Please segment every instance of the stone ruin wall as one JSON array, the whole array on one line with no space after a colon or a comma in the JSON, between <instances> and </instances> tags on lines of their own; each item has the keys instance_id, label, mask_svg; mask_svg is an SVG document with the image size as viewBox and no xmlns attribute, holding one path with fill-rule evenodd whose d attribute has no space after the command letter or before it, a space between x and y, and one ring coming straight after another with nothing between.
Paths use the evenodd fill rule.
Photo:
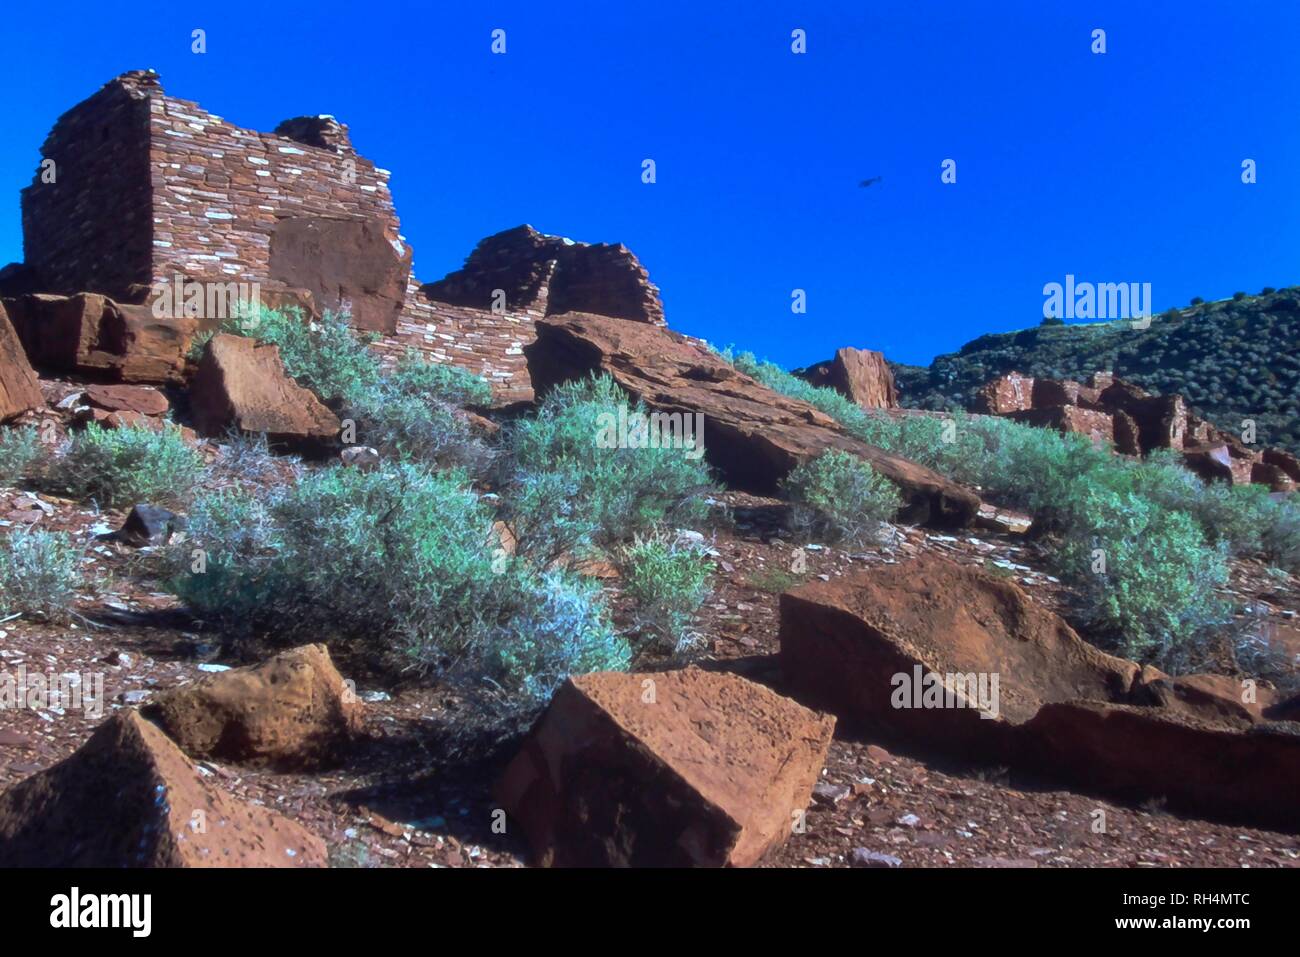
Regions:
<instances>
[{"instance_id":1,"label":"stone ruin wall","mask_svg":"<svg viewBox=\"0 0 1300 957\"><path fill-rule=\"evenodd\" d=\"M177 275L196 281L260 283L264 299L275 302L275 291L308 290L316 309L350 306L357 327L383 335L374 348L388 358L415 347L435 361L455 363L487 377L502 401L531 394L522 347L533 339L533 322L551 311L578 309L663 324L658 291L626 246L579 244L520 226L482 241L459 271L426 286L416 280L389 188L389 173L354 151L346 127L329 117L298 117L265 134L237 127L193 102L167 96L153 72L125 73L60 118L41 150L58 165L56 183L42 183L40 170L22 197L26 265L44 292L102 292L119 299L142 301L145 286L172 283ZM505 289L504 308L492 309L496 288Z\"/></svg>"}]
</instances>

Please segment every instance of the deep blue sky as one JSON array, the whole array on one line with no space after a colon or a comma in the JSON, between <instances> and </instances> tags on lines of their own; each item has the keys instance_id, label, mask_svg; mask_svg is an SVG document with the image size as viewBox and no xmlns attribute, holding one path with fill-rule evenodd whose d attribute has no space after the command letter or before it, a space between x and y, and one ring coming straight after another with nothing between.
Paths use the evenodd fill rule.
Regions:
<instances>
[{"instance_id":1,"label":"deep blue sky","mask_svg":"<svg viewBox=\"0 0 1300 957\"><path fill-rule=\"evenodd\" d=\"M979 334L1037 324L1044 284L1074 273L1080 280L1152 282L1155 309L1300 282L1300 4L1293 2L811 2L708 4L697 2L407 4L320 1L282 9L276 4L16 4L5 11L5 85L0 110L7 141L0 163L0 263L21 257L18 192L37 168L39 146L57 116L123 70L153 67L167 90L243 126L267 130L289 115L332 113L350 125L356 148L393 174L391 184L421 280L432 280L457 267L480 237L524 222L584 241L623 241L640 257L663 292L670 326L723 344L734 343L790 366L824 358L841 344L883 349L892 360L923 363ZM490 30L507 29L507 55L490 54ZM958 184L940 184L940 162L958 160ZM1106 29L1108 53L1090 54L1090 31ZM807 30L808 54L791 54L790 31ZM1240 162L1257 160L1259 183L1240 183ZM207 29L208 53L189 52L194 27ZM807 289L808 314L791 315L790 294ZM641 160L657 160L658 183L641 184Z\"/></svg>"}]
</instances>

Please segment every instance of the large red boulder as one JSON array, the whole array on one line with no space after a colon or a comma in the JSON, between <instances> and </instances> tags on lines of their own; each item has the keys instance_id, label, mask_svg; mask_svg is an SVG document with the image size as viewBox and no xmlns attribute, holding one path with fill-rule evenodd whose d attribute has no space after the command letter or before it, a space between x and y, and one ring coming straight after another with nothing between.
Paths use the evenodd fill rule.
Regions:
<instances>
[{"instance_id":1,"label":"large red boulder","mask_svg":"<svg viewBox=\"0 0 1300 957\"><path fill-rule=\"evenodd\" d=\"M881 731L905 743L967 759L992 760L1049 774L1084 787L1134 800L1165 799L1171 809L1215 816L1250 825L1300 830L1300 726L1288 720L1298 713L1289 702L1276 702L1271 692L1228 676L1200 674L1173 678L1153 668L1109 656L1080 639L1057 615L1036 606L1016 584L940 558L924 557L902 565L887 565L794 589L781 597L780 660L787 687L802 701L828 710L849 725Z\"/></svg>"},{"instance_id":2,"label":"large red boulder","mask_svg":"<svg viewBox=\"0 0 1300 957\"><path fill-rule=\"evenodd\" d=\"M2 306L0 306L0 422L13 418L27 411L43 407L44 401L37 377L28 361L24 350Z\"/></svg>"},{"instance_id":3,"label":"large red boulder","mask_svg":"<svg viewBox=\"0 0 1300 957\"><path fill-rule=\"evenodd\" d=\"M206 675L197 681L156 696L142 711L159 726L191 757L274 766L281 769L314 767L332 763L360 726L360 703L334 666L324 645L308 645L278 654L262 664Z\"/></svg>"},{"instance_id":4,"label":"large red boulder","mask_svg":"<svg viewBox=\"0 0 1300 957\"><path fill-rule=\"evenodd\" d=\"M832 359L793 373L816 386L833 388L864 409L890 409L898 407L898 396L893 374L881 352L846 347L838 350Z\"/></svg>"},{"instance_id":5,"label":"large red boulder","mask_svg":"<svg viewBox=\"0 0 1300 957\"><path fill-rule=\"evenodd\" d=\"M207 345L190 388L191 409L196 427L203 435L220 436L233 426L245 432L264 433L273 441L298 445L322 443L336 437L340 427L339 419L309 390L299 385L285 373L278 346L228 334L217 334Z\"/></svg>"},{"instance_id":6,"label":"large red boulder","mask_svg":"<svg viewBox=\"0 0 1300 957\"><path fill-rule=\"evenodd\" d=\"M1104 701L1086 700L1046 704L1025 728L1025 760L1079 786L1135 801L1162 800L1170 810L1214 816L1247 825L1300 831L1300 737L1295 722L1268 722L1245 729L1171 708L1145 707Z\"/></svg>"},{"instance_id":7,"label":"large red boulder","mask_svg":"<svg viewBox=\"0 0 1300 957\"><path fill-rule=\"evenodd\" d=\"M901 489L904 500L903 520L964 528L974 521L980 503L976 494L929 469L863 442L810 404L777 393L744 374L698 342L655 325L577 313L537 321L537 340L524 348L532 381L539 396L557 384L604 373L653 412L703 416L705 458L734 486L757 492L775 492L780 480L798 464L834 447L858 456Z\"/></svg>"},{"instance_id":8,"label":"large red boulder","mask_svg":"<svg viewBox=\"0 0 1300 957\"><path fill-rule=\"evenodd\" d=\"M91 406L111 412L130 412L145 416L159 416L164 414L170 409L170 404L166 396L158 389L146 386L111 385L90 385L85 388L84 398Z\"/></svg>"},{"instance_id":9,"label":"large red boulder","mask_svg":"<svg viewBox=\"0 0 1300 957\"><path fill-rule=\"evenodd\" d=\"M71 296L32 294L3 301L33 365L53 372L74 373L117 382L136 383L163 383L180 381L185 373L186 354L198 322L193 318L159 318L148 305L120 304L102 295L83 293Z\"/></svg>"},{"instance_id":10,"label":"large red boulder","mask_svg":"<svg viewBox=\"0 0 1300 957\"><path fill-rule=\"evenodd\" d=\"M512 820L523 829L539 864L560 866L749 866L785 840L799 821L821 771L834 729L834 719L807 709L764 687L730 674L689 669L651 674L597 673L572 678L559 689L503 777L497 791Z\"/></svg>"},{"instance_id":11,"label":"large red boulder","mask_svg":"<svg viewBox=\"0 0 1300 957\"><path fill-rule=\"evenodd\" d=\"M0 796L0 867L325 867L326 845L297 823L263 807L237 800L214 786L158 728L133 711L125 711L102 723L86 744L69 758L12 786Z\"/></svg>"},{"instance_id":12,"label":"large red boulder","mask_svg":"<svg viewBox=\"0 0 1300 957\"><path fill-rule=\"evenodd\" d=\"M780 599L780 662L786 684L798 698L859 726L881 727L922 745L965 748L1002 758L1014 751L1014 729L1034 716L1043 703L1085 697L1106 699L1126 697L1139 677L1137 664L1105 654L1083 640L1057 615L1033 602L1016 583L943 559L925 555L907 563L876 566L823 582L817 580L783 594Z\"/></svg>"}]
</instances>

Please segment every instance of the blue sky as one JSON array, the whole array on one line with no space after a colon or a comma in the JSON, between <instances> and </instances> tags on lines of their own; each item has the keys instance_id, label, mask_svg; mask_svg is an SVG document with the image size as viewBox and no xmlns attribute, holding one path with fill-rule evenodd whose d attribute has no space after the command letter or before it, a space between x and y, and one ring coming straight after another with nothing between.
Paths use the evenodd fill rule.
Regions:
<instances>
[{"instance_id":1,"label":"blue sky","mask_svg":"<svg viewBox=\"0 0 1300 957\"><path fill-rule=\"evenodd\" d=\"M824 358L843 344L884 350L892 360L921 363L980 334L1037 324L1045 284L1073 274L1082 281L1151 283L1155 309L1300 282L1300 55L1300 3L1099 2L609 3L356 4L323 0L312 5L222 4L20 4L6 11L6 85L0 105L8 145L0 159L0 263L21 258L18 192L34 175L40 144L57 116L121 71L152 67L167 91L244 126L268 130L286 116L331 112L350 125L356 148L393 174L391 185L420 278L428 282L459 266L479 237L522 223L584 241L623 241L641 258L662 290L670 326L794 366ZM1107 54L1090 53L1092 29L1107 30ZM207 30L208 53L190 52L192 29ZM1244 158L1258 162L1258 183L1240 183ZM489 52L494 28L506 29L507 54ZM807 314L791 314L791 290L807 292ZM807 30L807 54L790 52L794 28ZM957 183L940 183L941 162L956 159ZM644 158L657 161L657 183L640 182Z\"/></svg>"}]
</instances>

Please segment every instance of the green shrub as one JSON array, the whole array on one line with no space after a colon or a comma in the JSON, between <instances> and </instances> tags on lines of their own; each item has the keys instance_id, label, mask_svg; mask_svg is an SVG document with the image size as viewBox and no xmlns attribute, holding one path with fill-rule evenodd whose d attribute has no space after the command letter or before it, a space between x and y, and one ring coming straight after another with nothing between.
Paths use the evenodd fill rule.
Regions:
<instances>
[{"instance_id":1,"label":"green shrub","mask_svg":"<svg viewBox=\"0 0 1300 957\"><path fill-rule=\"evenodd\" d=\"M327 403L354 400L377 383L380 377L380 361L366 345L374 336L360 337L352 326L348 313L327 311L319 320L308 321L295 307L279 310L259 306L241 310L236 316L223 321L222 331L255 339L277 345L287 374L314 392Z\"/></svg>"},{"instance_id":2,"label":"green shrub","mask_svg":"<svg viewBox=\"0 0 1300 957\"><path fill-rule=\"evenodd\" d=\"M325 640L378 671L486 677L515 692L538 694L579 668L623 666L627 659L625 645L609 630L594 592L561 576L538 577L526 563L497 554L489 513L458 472L432 473L417 465L399 462L371 472L337 466L309 475L295 486L277 490L263 504L239 492L202 496L191 511L188 542L173 552L171 588L196 611L226 629L227 640L235 644L257 639L285 644Z\"/></svg>"},{"instance_id":3,"label":"green shrub","mask_svg":"<svg viewBox=\"0 0 1300 957\"><path fill-rule=\"evenodd\" d=\"M170 425L158 431L136 427L105 429L93 423L71 437L62 456L54 465L52 481L58 489L79 499L93 499L104 507L122 507L141 502L157 504L174 503L187 499L203 471L204 463L199 453L185 442L179 429Z\"/></svg>"},{"instance_id":4,"label":"green shrub","mask_svg":"<svg viewBox=\"0 0 1300 957\"><path fill-rule=\"evenodd\" d=\"M1288 500L1276 504L1263 530L1263 552L1266 558L1277 567L1289 571L1294 574L1300 573L1300 502Z\"/></svg>"},{"instance_id":5,"label":"green shrub","mask_svg":"<svg viewBox=\"0 0 1300 957\"><path fill-rule=\"evenodd\" d=\"M561 385L550 392L533 418L518 420L505 431L506 460L505 493L507 515L524 550L537 555L548 550L528 538L554 539L538 509L549 506L537 495L541 488L569 489L578 509L564 517L571 531L581 523L590 523L594 542L609 546L670 523L684 524L708 514L704 496L714 488L701 456L703 449L601 447L610 444L606 427L624 410L629 414L646 413L643 406L632 403L609 376ZM561 502L552 501L549 508L561 508Z\"/></svg>"},{"instance_id":6,"label":"green shrub","mask_svg":"<svg viewBox=\"0 0 1300 957\"><path fill-rule=\"evenodd\" d=\"M671 651L681 653L690 648L696 639L690 628L694 616L710 592L709 580L714 568L702 547L661 535L636 538L619 553L624 593L635 602L637 628Z\"/></svg>"},{"instance_id":7,"label":"green shrub","mask_svg":"<svg viewBox=\"0 0 1300 957\"><path fill-rule=\"evenodd\" d=\"M80 566L84 554L65 534L40 530L16 529L0 540L0 618L16 614L59 622L68 621L81 584Z\"/></svg>"},{"instance_id":8,"label":"green shrub","mask_svg":"<svg viewBox=\"0 0 1300 957\"><path fill-rule=\"evenodd\" d=\"M396 390L404 394L422 396L455 406L485 405L491 401L491 386L484 378L458 366L427 361L418 351L408 349L387 377Z\"/></svg>"},{"instance_id":9,"label":"green shrub","mask_svg":"<svg viewBox=\"0 0 1300 957\"><path fill-rule=\"evenodd\" d=\"M510 580L516 590L510 605L512 613L500 627L490 632L474 658L482 660L485 672L532 700L545 700L569 674L626 670L632 662L632 652L626 641L614 631L601 599L599 583L557 570L535 579L524 576Z\"/></svg>"},{"instance_id":10,"label":"green shrub","mask_svg":"<svg viewBox=\"0 0 1300 957\"><path fill-rule=\"evenodd\" d=\"M898 417L868 414L832 390L814 387L774 366L743 355L735 360L737 367L783 393L808 400L865 441L976 487L1000 504L1031 510L1041 528L1057 535L1060 545L1052 557L1053 568L1081 597L1081 619L1127 654L1175 667L1192 660L1227 619L1213 592L1225 580L1228 553L1278 555L1277 562L1293 561L1300 546L1300 519L1282 514L1261 490L1208 486L1166 456L1139 463L1118 458L1079 435L1065 435L994 417L954 416L949 423L930 417ZM1107 574L1091 571L1094 548L1107 556Z\"/></svg>"},{"instance_id":11,"label":"green shrub","mask_svg":"<svg viewBox=\"0 0 1300 957\"><path fill-rule=\"evenodd\" d=\"M521 471L515 476L509 489L506 505L510 528L516 539L516 554L539 568L548 567L563 555L580 555L590 549L600 531L597 517L591 514L581 496L584 487L583 478L577 468L552 471Z\"/></svg>"},{"instance_id":12,"label":"green shrub","mask_svg":"<svg viewBox=\"0 0 1300 957\"><path fill-rule=\"evenodd\" d=\"M444 467L462 467L476 474L485 470L492 457L489 449L472 431L463 414L457 412L455 406L491 400L490 388L485 380L459 368L428 363L413 351L408 351L391 372L382 375L363 388L357 388L351 397L348 413L357 420L357 442L375 447L387 455L424 462Z\"/></svg>"},{"instance_id":13,"label":"green shrub","mask_svg":"<svg viewBox=\"0 0 1300 957\"><path fill-rule=\"evenodd\" d=\"M1209 548L1197 524L1186 514L1168 510L1153 501L1131 493L1116 493L1100 488L1084 488L1076 506L1077 516L1070 533L1062 539L1056 564L1082 598L1081 619L1094 630L1113 637L1118 651L1126 657L1175 667L1195 659L1208 634L1228 621L1225 607L1214 594L1227 580L1224 550Z\"/></svg>"},{"instance_id":14,"label":"green shrub","mask_svg":"<svg viewBox=\"0 0 1300 957\"><path fill-rule=\"evenodd\" d=\"M831 449L793 469L782 482L782 493L791 501L793 522L797 532L857 547L879 539L882 524L891 520L902 504L897 487L879 475L863 460L837 449Z\"/></svg>"},{"instance_id":15,"label":"green shrub","mask_svg":"<svg viewBox=\"0 0 1300 957\"><path fill-rule=\"evenodd\" d=\"M491 459L491 452L472 432L467 422L449 405L434 399L401 391L394 383L384 380L366 391L348 410L357 423L357 442L374 447L389 457L423 462L442 467L462 467L474 473L483 471Z\"/></svg>"},{"instance_id":16,"label":"green shrub","mask_svg":"<svg viewBox=\"0 0 1300 957\"><path fill-rule=\"evenodd\" d=\"M45 451L34 425L20 427L0 428L0 485L12 485L29 476L30 472L43 455Z\"/></svg>"}]
</instances>

